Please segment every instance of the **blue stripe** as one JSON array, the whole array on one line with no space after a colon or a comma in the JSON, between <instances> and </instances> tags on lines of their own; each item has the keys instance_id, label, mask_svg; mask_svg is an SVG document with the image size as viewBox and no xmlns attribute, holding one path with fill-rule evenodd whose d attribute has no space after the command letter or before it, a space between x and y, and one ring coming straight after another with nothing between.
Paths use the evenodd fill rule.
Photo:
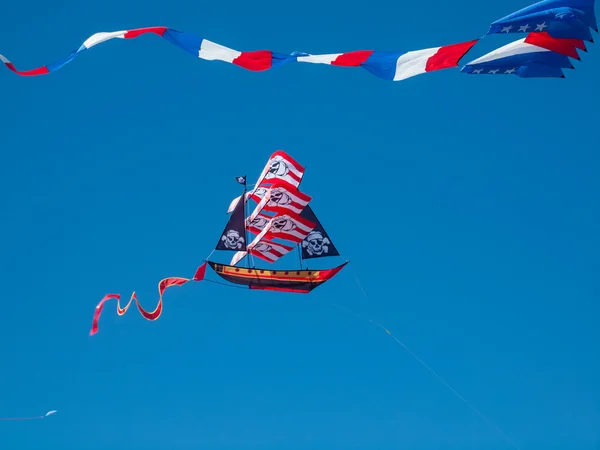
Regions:
<instances>
[{"instance_id":1,"label":"blue stripe","mask_svg":"<svg viewBox=\"0 0 600 450\"><path fill-rule=\"evenodd\" d=\"M69 63L74 59L80 54L87 50L87 48L83 46L82 46L77 50L72 52L68 57L61 60L52 64L50 64L46 66L49 71L49 72L53 72L61 68Z\"/></svg>"},{"instance_id":2,"label":"blue stripe","mask_svg":"<svg viewBox=\"0 0 600 450\"><path fill-rule=\"evenodd\" d=\"M289 62L297 62L297 56L293 55L295 54L290 55L279 53L272 52L272 63L271 67L273 68L282 66Z\"/></svg>"},{"instance_id":3,"label":"blue stripe","mask_svg":"<svg viewBox=\"0 0 600 450\"><path fill-rule=\"evenodd\" d=\"M568 38L585 40L589 42L593 41L590 28L580 20L576 19L573 19L567 22L555 21L549 25L548 31L551 36L557 38Z\"/></svg>"},{"instance_id":4,"label":"blue stripe","mask_svg":"<svg viewBox=\"0 0 600 450\"><path fill-rule=\"evenodd\" d=\"M496 59L486 62L473 64L472 66L477 68L482 67L500 66L517 67L533 64L540 64L552 67L561 68L573 68L571 61L567 56L550 51L544 51L546 52L525 53Z\"/></svg>"},{"instance_id":5,"label":"blue stripe","mask_svg":"<svg viewBox=\"0 0 600 450\"><path fill-rule=\"evenodd\" d=\"M499 64L486 66L485 69L480 72L475 72L476 69L481 69L484 67L466 66L461 69L461 72L469 74L492 75L507 75L511 74L516 75L522 78L553 77L560 78L564 77L562 70L560 68L548 66L541 64L533 63L529 65L524 65L517 67L509 65L503 65Z\"/></svg>"},{"instance_id":6,"label":"blue stripe","mask_svg":"<svg viewBox=\"0 0 600 450\"><path fill-rule=\"evenodd\" d=\"M374 75L378 77L389 81L393 81L396 73L397 60L406 52L382 52L375 51L371 55L361 66Z\"/></svg>"},{"instance_id":7,"label":"blue stripe","mask_svg":"<svg viewBox=\"0 0 600 450\"><path fill-rule=\"evenodd\" d=\"M190 53L196 57L198 57L201 46L203 39L191 34L181 32L172 29L168 29L163 35L164 38L173 44L181 48L187 52Z\"/></svg>"},{"instance_id":8,"label":"blue stripe","mask_svg":"<svg viewBox=\"0 0 600 450\"><path fill-rule=\"evenodd\" d=\"M531 65L522 67L517 71L517 75L523 78L527 78L546 77L546 78L553 77L560 78L564 76L561 68L551 67L539 64L533 64Z\"/></svg>"}]
</instances>

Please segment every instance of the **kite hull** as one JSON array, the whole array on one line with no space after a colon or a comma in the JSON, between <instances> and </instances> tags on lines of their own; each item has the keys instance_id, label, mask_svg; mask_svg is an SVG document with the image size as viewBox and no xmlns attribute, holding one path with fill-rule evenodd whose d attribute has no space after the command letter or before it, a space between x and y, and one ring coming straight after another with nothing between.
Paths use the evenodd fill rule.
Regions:
<instances>
[{"instance_id":1,"label":"kite hull","mask_svg":"<svg viewBox=\"0 0 600 450\"><path fill-rule=\"evenodd\" d=\"M251 289L260 290L270 290L283 292L304 293L308 293L331 279L347 265L348 261L335 268L322 270L278 270L254 269L231 266L208 261L208 263L215 272L224 279L232 283L246 285Z\"/></svg>"}]
</instances>

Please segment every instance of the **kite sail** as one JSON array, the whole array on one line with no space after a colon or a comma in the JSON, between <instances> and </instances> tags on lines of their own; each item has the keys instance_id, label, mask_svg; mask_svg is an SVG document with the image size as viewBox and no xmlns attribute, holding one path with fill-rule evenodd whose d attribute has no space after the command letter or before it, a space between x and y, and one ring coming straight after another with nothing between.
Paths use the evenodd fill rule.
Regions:
<instances>
[{"instance_id":1,"label":"kite sail","mask_svg":"<svg viewBox=\"0 0 600 450\"><path fill-rule=\"evenodd\" d=\"M487 35L498 34L538 32L548 32L550 36L557 38L563 38L578 39L593 42L590 27L599 32L594 11L595 0L543 0L506 16L492 23Z\"/></svg>"},{"instance_id":2,"label":"kite sail","mask_svg":"<svg viewBox=\"0 0 600 450\"><path fill-rule=\"evenodd\" d=\"M232 214L214 249L235 252L229 264L207 261L211 268L224 279L232 283L244 285L252 289L303 293L307 293L331 279L344 268L348 261L333 268L313 270L303 268L303 260L340 255L324 228L309 205L312 198L298 189L306 169L284 151L277 151L272 154L252 190L247 192L244 177L240 177L244 185L244 193L232 201L228 211ZM278 270L250 267L250 260L257 258L272 264L291 251L296 247L299 253L299 267ZM249 200L253 200L257 205L249 215L245 209ZM247 267L242 268L235 265L247 257Z\"/></svg>"},{"instance_id":3,"label":"kite sail","mask_svg":"<svg viewBox=\"0 0 600 450\"><path fill-rule=\"evenodd\" d=\"M481 57L468 63L460 71L471 74L513 74L523 78L551 77L564 78L563 69L573 69L574 67L569 58L580 59L576 49L586 49L583 40L553 38L548 33L530 33L527 38L512 42Z\"/></svg>"},{"instance_id":4,"label":"kite sail","mask_svg":"<svg viewBox=\"0 0 600 450\"><path fill-rule=\"evenodd\" d=\"M24 76L44 75L57 71L94 46L113 39L132 39L147 34L156 34L176 46L200 59L227 62L251 71L263 71L292 62L298 62L350 67L362 67L379 78L396 81L405 79L416 75L457 66L460 60L475 44L478 40L414 51L402 52L387 52L368 50L363 50L340 53L315 55L302 52L295 52L287 54L266 50L250 51L238 51L188 33L162 26L151 27L110 32L101 32L93 34L76 50L67 57L57 62L34 69L25 71L17 70L12 62L0 54L0 61L16 74Z\"/></svg>"},{"instance_id":5,"label":"kite sail","mask_svg":"<svg viewBox=\"0 0 600 450\"><path fill-rule=\"evenodd\" d=\"M159 301L154 311L148 311L141 306L134 291L125 307L121 307L121 294L106 294L95 307L90 335L97 334L100 317L106 301L117 300L117 313L120 317L125 314L134 300L138 310L145 319L155 321L161 316L163 308L163 296L167 288L205 280L207 265L223 279L234 284L246 286L250 289L298 293L308 293L332 279L347 265L348 261L327 269L308 269L302 262L325 257L339 257L340 253L309 204L312 197L300 191L299 186L305 171L304 167L283 151L276 151L271 156L253 189L248 192L245 176L235 178L244 188L243 194L231 202L229 219L220 236L211 255L216 251L235 252L229 264L212 261L207 258L191 278L171 277L161 280L158 285ZM295 248L299 249L299 267L273 270L254 267L254 257L272 264ZM257 204L249 215L246 210L249 199ZM246 257L246 268L236 265ZM255 235L250 243L248 237Z\"/></svg>"}]
</instances>

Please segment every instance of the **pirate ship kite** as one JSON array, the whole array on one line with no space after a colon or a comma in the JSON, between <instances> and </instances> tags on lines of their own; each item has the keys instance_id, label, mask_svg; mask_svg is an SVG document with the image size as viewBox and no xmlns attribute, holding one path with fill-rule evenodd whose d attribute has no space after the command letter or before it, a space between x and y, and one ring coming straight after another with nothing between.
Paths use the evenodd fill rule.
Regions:
<instances>
[{"instance_id":1,"label":"pirate ship kite","mask_svg":"<svg viewBox=\"0 0 600 450\"><path fill-rule=\"evenodd\" d=\"M298 189L306 169L283 151L277 151L271 155L253 190L247 191L246 177L238 177L237 181L245 186L243 194L232 201L228 210L231 215L214 250L231 251L235 252L229 265L207 260L210 267L222 278L232 283L245 285L252 289L269 290L300 293L307 293L331 279L346 265L348 261L334 268L319 270L303 268L303 260L335 256L339 256L339 252L308 203L313 199ZM291 251L297 246L299 255L299 268L279 270L255 268L254 257L272 264ZM248 215L248 205L250 199L256 203L254 210ZM237 266L245 257L246 267Z\"/></svg>"},{"instance_id":2,"label":"pirate ship kite","mask_svg":"<svg viewBox=\"0 0 600 450\"><path fill-rule=\"evenodd\" d=\"M232 214L214 250L235 251L234 255L229 265L207 260L197 269L193 278L173 277L164 278L158 283L159 301L153 312L143 309L134 291L125 307L121 307L119 294L106 294L95 308L90 335L97 334L99 321L105 302L117 300L117 315L124 315L134 300L141 315L147 320L156 321L162 313L164 291L173 286L182 286L190 281L204 281L207 263L222 278L234 284L245 285L251 289L301 293L308 293L331 279L344 268L348 261L336 267L318 270L303 268L303 260L340 255L338 251L309 205L311 197L298 191L305 169L283 151L276 151L270 158L253 189L247 192L246 177L237 177L239 183L245 185L243 194L231 202L228 212ZM261 269L254 266L255 257L272 264L297 247L300 258L299 269ZM250 199L257 203L252 213L247 216L247 204ZM246 267L237 266L246 257ZM256 235L249 244L249 235Z\"/></svg>"}]
</instances>

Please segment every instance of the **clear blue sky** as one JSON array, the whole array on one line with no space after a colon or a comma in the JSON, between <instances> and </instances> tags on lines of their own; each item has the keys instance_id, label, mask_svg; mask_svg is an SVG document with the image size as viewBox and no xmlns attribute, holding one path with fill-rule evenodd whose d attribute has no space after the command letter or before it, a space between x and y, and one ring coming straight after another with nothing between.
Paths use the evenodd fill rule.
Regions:
<instances>
[{"instance_id":1,"label":"clear blue sky","mask_svg":"<svg viewBox=\"0 0 600 450\"><path fill-rule=\"evenodd\" d=\"M258 74L228 64L195 59L157 36L113 42L97 46L57 73L26 79L2 70L1 214L0 416L36 415L58 408L58 415L38 422L0 422L0 448L8 450L43 448L47 450L331 449L511 449L510 445L383 332L330 306L335 301L386 325L525 450L597 449L600 425L599 234L598 80L600 53L594 44L565 80L525 80L514 77L476 77L451 69L392 84L359 69L296 64ZM529 0L434 2L245 2L71 1L50 3L36 0L3 7L0 50L22 70L54 62L75 49L92 33L163 24L241 50L335 52L360 49L413 50L468 40L485 34L491 21L527 5ZM302 189L314 198L312 205L342 254L353 261L337 278L308 296L244 291L202 282L168 290L162 318L148 323L134 311L118 318L111 303L104 311L98 336L88 337L94 306L106 292L137 293L147 309L156 304L158 280L167 276L190 276L214 246L225 223L227 205L241 190L232 178L245 173L253 183L271 152L283 148L308 168ZM463 63L508 41L490 36L472 50ZM356 275L370 296L364 299L352 276Z\"/></svg>"}]
</instances>

